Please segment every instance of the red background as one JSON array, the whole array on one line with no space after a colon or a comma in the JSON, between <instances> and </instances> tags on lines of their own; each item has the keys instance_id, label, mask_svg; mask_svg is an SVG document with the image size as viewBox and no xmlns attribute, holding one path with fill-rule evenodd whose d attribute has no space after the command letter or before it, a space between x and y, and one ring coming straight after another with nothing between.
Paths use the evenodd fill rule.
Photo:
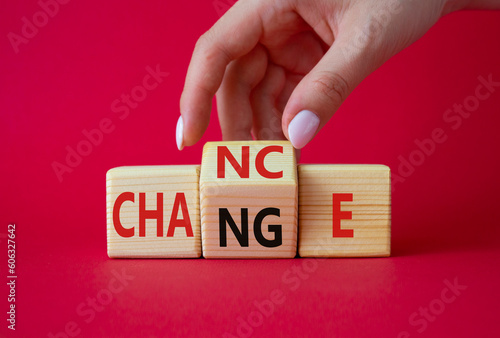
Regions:
<instances>
[{"instance_id":1,"label":"red background","mask_svg":"<svg viewBox=\"0 0 500 338\"><path fill-rule=\"evenodd\" d=\"M259 319L254 302L269 300L273 289L282 292L282 302L252 330L254 335L313 336L325 335L356 336L467 336L497 336L500 295L498 201L500 86L455 130L442 118L446 110L471 98L479 84L478 76L500 81L500 12L459 12L444 18L423 38L372 74L353 92L334 118L303 151L301 163L377 163L389 165L395 175L402 158L408 159L417 148L414 141L429 138L434 128L442 128L448 137L403 182L394 185L392 222L392 257L376 259L282 260L110 260L106 254L105 174L108 169L121 165L200 164L203 143L221 138L215 113L203 141L178 153L175 143L175 126L179 114L178 103L194 42L220 17L217 6L231 1L72 1L59 7L59 12L16 52L8 40L9 31L20 35L24 16L30 19L41 9L35 0L4 3L0 12L0 114L1 141L0 261L1 335L13 334L7 327L7 225L15 222L17 256L16 335L25 337L55 334L74 324L79 336L137 336L190 335L221 336L226 332L236 335L241 319L255 323ZM60 183L52 167L54 160L64 164L68 146L74 149L84 138L82 131L98 128L102 118L109 118L115 127ZM157 66L170 75L122 120L111 109L112 102L142 83L147 66ZM93 314L81 315L76 310L94 296L106 297L115 273L123 270L134 278ZM468 287L442 310L439 299L449 280ZM409 323L414 312L431 305L437 314L420 334L423 324ZM292 267L302 267L305 261L310 271L290 282Z\"/></svg>"}]
</instances>

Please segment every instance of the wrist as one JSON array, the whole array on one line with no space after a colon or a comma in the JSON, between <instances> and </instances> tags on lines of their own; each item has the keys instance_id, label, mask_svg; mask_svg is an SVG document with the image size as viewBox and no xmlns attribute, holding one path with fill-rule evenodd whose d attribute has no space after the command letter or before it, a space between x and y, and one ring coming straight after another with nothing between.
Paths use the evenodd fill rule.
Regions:
<instances>
[{"instance_id":1,"label":"wrist","mask_svg":"<svg viewBox=\"0 0 500 338\"><path fill-rule=\"evenodd\" d=\"M469 9L500 9L500 0L444 0L445 2L443 9L442 16L452 12L460 10Z\"/></svg>"},{"instance_id":2,"label":"wrist","mask_svg":"<svg viewBox=\"0 0 500 338\"><path fill-rule=\"evenodd\" d=\"M472 0L444 0L444 4L442 12L442 16L446 15L453 12L466 9L470 6L471 2L475 2Z\"/></svg>"}]
</instances>

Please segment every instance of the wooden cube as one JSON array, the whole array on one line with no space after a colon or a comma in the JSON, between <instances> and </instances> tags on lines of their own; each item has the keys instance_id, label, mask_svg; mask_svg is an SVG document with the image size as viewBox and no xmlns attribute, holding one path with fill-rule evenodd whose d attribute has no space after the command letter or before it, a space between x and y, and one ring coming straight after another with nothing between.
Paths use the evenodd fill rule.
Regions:
<instances>
[{"instance_id":1,"label":"wooden cube","mask_svg":"<svg viewBox=\"0 0 500 338\"><path fill-rule=\"evenodd\" d=\"M200 181L200 201L203 256L208 258L295 258L297 247L297 181L295 151L289 141L248 141L246 142L211 142L204 145Z\"/></svg>"},{"instance_id":2,"label":"wooden cube","mask_svg":"<svg viewBox=\"0 0 500 338\"><path fill-rule=\"evenodd\" d=\"M391 228L391 195L390 168L382 165L298 165L299 185L299 256L304 257L365 257L390 256Z\"/></svg>"},{"instance_id":3,"label":"wooden cube","mask_svg":"<svg viewBox=\"0 0 500 338\"><path fill-rule=\"evenodd\" d=\"M199 166L191 165L184 166L150 166L120 167L109 170L106 177L107 197L107 239L108 257L115 258L195 258L201 256L201 240L199 210Z\"/></svg>"}]
</instances>

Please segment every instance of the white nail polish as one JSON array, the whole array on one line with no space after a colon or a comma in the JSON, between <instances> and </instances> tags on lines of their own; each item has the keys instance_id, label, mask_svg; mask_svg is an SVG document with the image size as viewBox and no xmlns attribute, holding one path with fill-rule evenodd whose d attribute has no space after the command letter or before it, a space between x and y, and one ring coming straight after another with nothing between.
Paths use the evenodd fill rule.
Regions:
<instances>
[{"instance_id":1,"label":"white nail polish","mask_svg":"<svg viewBox=\"0 0 500 338\"><path fill-rule=\"evenodd\" d=\"M288 131L289 139L294 147L297 149L301 149L312 139L316 132L320 123L320 120L318 116L312 112L308 110L302 110L293 118L288 127Z\"/></svg>"},{"instance_id":2,"label":"white nail polish","mask_svg":"<svg viewBox=\"0 0 500 338\"><path fill-rule=\"evenodd\" d=\"M177 146L179 150L182 150L184 146L183 141L183 120L182 116L180 116L177 123L176 130L176 140Z\"/></svg>"}]
</instances>

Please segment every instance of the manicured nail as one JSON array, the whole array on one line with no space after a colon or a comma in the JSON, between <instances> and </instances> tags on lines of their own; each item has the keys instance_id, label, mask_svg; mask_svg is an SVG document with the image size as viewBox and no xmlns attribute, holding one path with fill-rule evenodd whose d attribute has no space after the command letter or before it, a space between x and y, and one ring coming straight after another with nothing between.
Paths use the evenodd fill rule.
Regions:
<instances>
[{"instance_id":1,"label":"manicured nail","mask_svg":"<svg viewBox=\"0 0 500 338\"><path fill-rule=\"evenodd\" d=\"M320 120L317 115L312 112L308 110L302 110L293 118L288 127L288 131L289 139L294 147L294 148L299 149L303 148L313 137L315 134L320 122Z\"/></svg>"},{"instance_id":2,"label":"manicured nail","mask_svg":"<svg viewBox=\"0 0 500 338\"><path fill-rule=\"evenodd\" d=\"M183 141L183 121L182 116L180 116L177 123L176 132L176 140L177 146L179 150L182 150L184 146Z\"/></svg>"}]
</instances>

